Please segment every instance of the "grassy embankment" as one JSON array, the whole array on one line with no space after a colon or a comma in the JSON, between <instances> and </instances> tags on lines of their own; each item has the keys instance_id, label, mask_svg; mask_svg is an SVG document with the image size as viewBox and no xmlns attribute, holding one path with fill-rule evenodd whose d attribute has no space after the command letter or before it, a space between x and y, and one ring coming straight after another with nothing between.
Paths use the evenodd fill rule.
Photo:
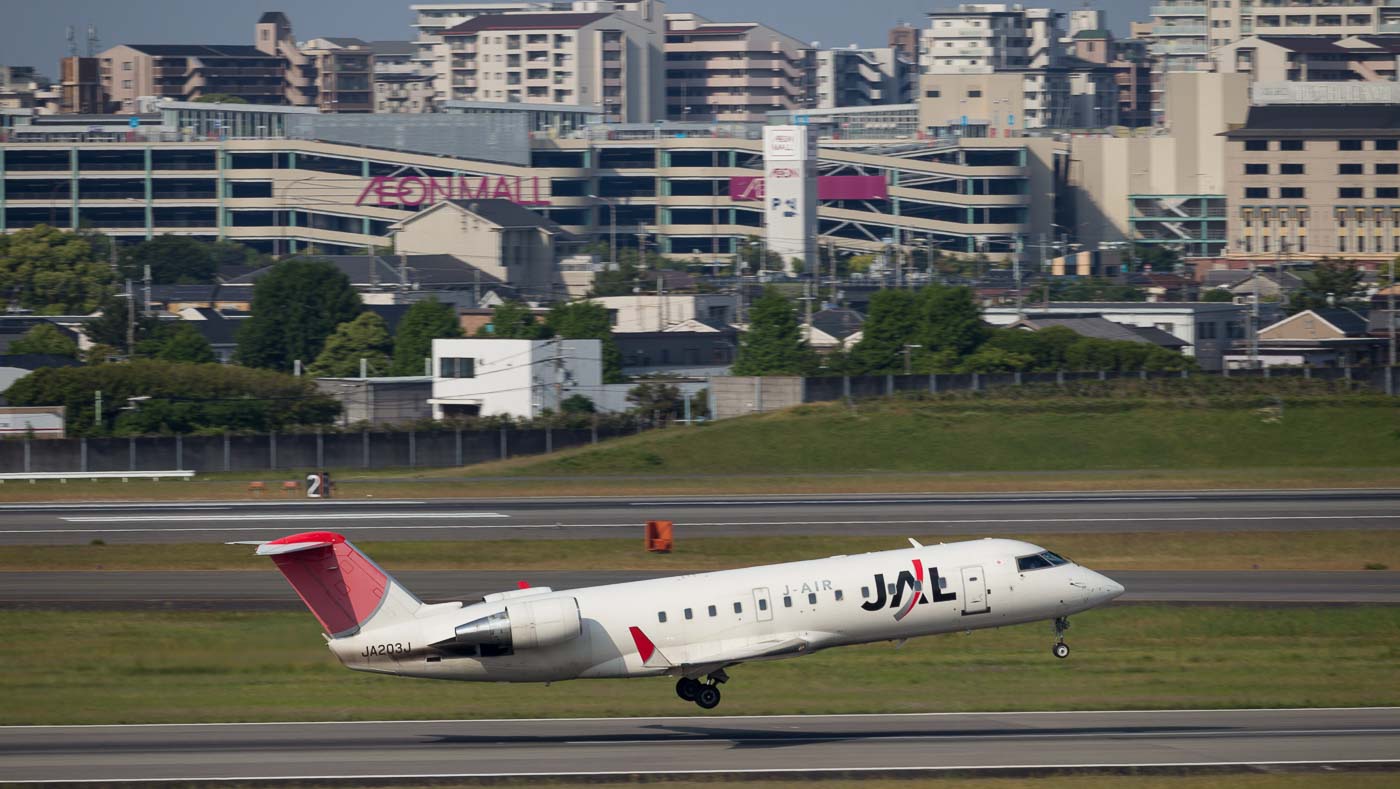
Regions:
<instances>
[{"instance_id":1,"label":"grassy embankment","mask_svg":"<svg viewBox=\"0 0 1400 789\"><path fill-rule=\"evenodd\" d=\"M1069 638L1076 651L1067 662L1051 658L1049 628L1042 624L916 640L900 649L884 644L833 650L790 661L742 666L734 671L722 711L729 714L922 712L926 711L1198 708L1387 705L1400 703L1400 607L1253 609L1143 606L1104 609L1079 616ZM270 613L0 612L0 662L7 668L0 676L0 724L71 723L671 715L697 714L695 708L677 702L666 680L578 681L545 687L456 684L348 673L327 653L314 620L306 613Z\"/></svg>"},{"instance_id":2,"label":"grassy embankment","mask_svg":"<svg viewBox=\"0 0 1400 789\"><path fill-rule=\"evenodd\" d=\"M908 547L906 539L884 536L813 536L693 538L681 528L675 552L663 555L644 553L640 539L568 540L559 550L541 551L536 540L489 540L466 542L363 542L358 545L390 572L409 570L577 570L598 569L675 571L727 569L755 564L758 556L766 564ZM1223 532L1080 533L1023 535L1026 540L1051 547L1086 565L1103 570L1279 570L1352 571L1400 568L1400 542L1391 531L1348 530L1331 532ZM0 546L0 572L106 570L271 571L268 563L246 546L191 544L161 545L158 551L138 544L57 546ZM927 544L975 538L956 534L956 524L941 532L911 525L909 534Z\"/></svg>"},{"instance_id":3,"label":"grassy embankment","mask_svg":"<svg viewBox=\"0 0 1400 789\"><path fill-rule=\"evenodd\" d=\"M367 472L347 470L337 475L343 498L619 495L940 491L1340 487L1394 485L1400 478L1400 398L1350 393L1315 381L1196 381L1130 382L1080 385L1068 393L1049 386L922 398L898 398L804 406L777 413L644 434L540 458L523 458L461 469ZM250 498L246 480L292 478L292 473L213 475L198 482L0 485L0 501L157 498L184 499Z\"/></svg>"}]
</instances>

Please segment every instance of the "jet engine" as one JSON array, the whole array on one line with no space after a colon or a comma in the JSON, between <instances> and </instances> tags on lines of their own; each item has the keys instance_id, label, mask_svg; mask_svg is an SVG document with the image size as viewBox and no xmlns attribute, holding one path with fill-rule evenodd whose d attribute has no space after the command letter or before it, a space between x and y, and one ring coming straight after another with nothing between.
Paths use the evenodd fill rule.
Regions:
<instances>
[{"instance_id":1,"label":"jet engine","mask_svg":"<svg viewBox=\"0 0 1400 789\"><path fill-rule=\"evenodd\" d=\"M455 643L464 645L512 647L516 649L528 649L549 647L564 643L578 637L583 630L576 597L562 597L542 600L525 600L507 604L504 611L455 627Z\"/></svg>"}]
</instances>

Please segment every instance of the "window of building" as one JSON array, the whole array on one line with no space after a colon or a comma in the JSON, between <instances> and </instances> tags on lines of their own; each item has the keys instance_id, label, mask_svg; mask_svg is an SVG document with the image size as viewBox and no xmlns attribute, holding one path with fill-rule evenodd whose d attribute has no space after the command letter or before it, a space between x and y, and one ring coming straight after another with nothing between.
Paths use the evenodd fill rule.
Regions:
<instances>
[{"instance_id":1,"label":"window of building","mask_svg":"<svg viewBox=\"0 0 1400 789\"><path fill-rule=\"evenodd\" d=\"M1360 163L1343 163L1338 165L1338 175L1360 175L1364 174L1364 166Z\"/></svg>"},{"instance_id":2,"label":"window of building","mask_svg":"<svg viewBox=\"0 0 1400 789\"><path fill-rule=\"evenodd\" d=\"M1385 139L1374 141L1375 150L1380 151L1395 151L1400 150L1400 139Z\"/></svg>"},{"instance_id":3,"label":"window of building","mask_svg":"<svg viewBox=\"0 0 1400 789\"><path fill-rule=\"evenodd\" d=\"M941 91L938 89L931 89L927 90L925 94L927 98L941 98Z\"/></svg>"},{"instance_id":4,"label":"window of building","mask_svg":"<svg viewBox=\"0 0 1400 789\"><path fill-rule=\"evenodd\" d=\"M1245 150L1248 151L1254 152L1269 151L1269 142L1266 140L1247 140L1245 143Z\"/></svg>"},{"instance_id":5,"label":"window of building","mask_svg":"<svg viewBox=\"0 0 1400 789\"><path fill-rule=\"evenodd\" d=\"M133 70L133 62L123 62L122 66L122 70L128 72Z\"/></svg>"},{"instance_id":6,"label":"window of building","mask_svg":"<svg viewBox=\"0 0 1400 789\"><path fill-rule=\"evenodd\" d=\"M1338 251L1343 252L1347 252L1347 240L1345 236L1338 236Z\"/></svg>"},{"instance_id":7,"label":"window of building","mask_svg":"<svg viewBox=\"0 0 1400 789\"><path fill-rule=\"evenodd\" d=\"M128 89L133 88L133 80L123 80L121 84L123 88Z\"/></svg>"},{"instance_id":8,"label":"window of building","mask_svg":"<svg viewBox=\"0 0 1400 789\"><path fill-rule=\"evenodd\" d=\"M1380 175L1393 175L1400 174L1400 163L1381 163L1375 165L1375 174Z\"/></svg>"},{"instance_id":9,"label":"window of building","mask_svg":"<svg viewBox=\"0 0 1400 789\"><path fill-rule=\"evenodd\" d=\"M1341 151L1360 151L1364 150L1364 140L1340 140L1338 144L1338 149Z\"/></svg>"},{"instance_id":10,"label":"window of building","mask_svg":"<svg viewBox=\"0 0 1400 789\"><path fill-rule=\"evenodd\" d=\"M475 378L475 358L441 358L440 363L440 377L450 379L466 379Z\"/></svg>"},{"instance_id":11,"label":"window of building","mask_svg":"<svg viewBox=\"0 0 1400 789\"><path fill-rule=\"evenodd\" d=\"M1244 191L1244 197L1247 199L1269 199L1270 190L1266 187L1247 187Z\"/></svg>"},{"instance_id":12,"label":"window of building","mask_svg":"<svg viewBox=\"0 0 1400 789\"><path fill-rule=\"evenodd\" d=\"M1301 187L1281 187L1279 195L1281 199L1303 199L1305 196L1305 188Z\"/></svg>"},{"instance_id":13,"label":"window of building","mask_svg":"<svg viewBox=\"0 0 1400 789\"><path fill-rule=\"evenodd\" d=\"M1244 167L1244 173L1247 175L1268 175L1271 167L1266 163L1247 163Z\"/></svg>"},{"instance_id":14,"label":"window of building","mask_svg":"<svg viewBox=\"0 0 1400 789\"><path fill-rule=\"evenodd\" d=\"M1392 187L1377 187L1375 190L1375 197L1378 199L1400 199L1400 188Z\"/></svg>"},{"instance_id":15,"label":"window of building","mask_svg":"<svg viewBox=\"0 0 1400 789\"><path fill-rule=\"evenodd\" d=\"M1285 163L1280 165L1280 174L1287 175L1303 175L1306 171L1305 165L1300 163Z\"/></svg>"},{"instance_id":16,"label":"window of building","mask_svg":"<svg viewBox=\"0 0 1400 789\"><path fill-rule=\"evenodd\" d=\"M1201 323L1197 326L1199 339L1216 339L1217 335L1217 324L1213 323Z\"/></svg>"},{"instance_id":17,"label":"window of building","mask_svg":"<svg viewBox=\"0 0 1400 789\"><path fill-rule=\"evenodd\" d=\"M1300 253L1307 251L1307 237L1300 235L1297 240L1297 249Z\"/></svg>"},{"instance_id":18,"label":"window of building","mask_svg":"<svg viewBox=\"0 0 1400 789\"><path fill-rule=\"evenodd\" d=\"M1338 189L1338 195L1339 199L1359 199L1364 197L1364 189L1359 187L1342 187Z\"/></svg>"},{"instance_id":19,"label":"window of building","mask_svg":"<svg viewBox=\"0 0 1400 789\"><path fill-rule=\"evenodd\" d=\"M1280 151L1301 151L1305 150L1305 142L1302 140L1281 140L1279 148Z\"/></svg>"}]
</instances>

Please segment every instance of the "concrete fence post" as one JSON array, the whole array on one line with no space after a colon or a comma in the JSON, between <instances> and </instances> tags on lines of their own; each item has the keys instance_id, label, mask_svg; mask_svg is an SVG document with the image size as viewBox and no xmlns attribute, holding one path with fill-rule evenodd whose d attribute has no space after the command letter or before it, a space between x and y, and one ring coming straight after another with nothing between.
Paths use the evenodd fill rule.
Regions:
<instances>
[{"instance_id":1,"label":"concrete fence post","mask_svg":"<svg viewBox=\"0 0 1400 789\"><path fill-rule=\"evenodd\" d=\"M547 426L545 429L545 436L546 454L553 454L552 428Z\"/></svg>"},{"instance_id":2,"label":"concrete fence post","mask_svg":"<svg viewBox=\"0 0 1400 789\"><path fill-rule=\"evenodd\" d=\"M367 429L362 432L362 466L367 469L371 467L370 434Z\"/></svg>"},{"instance_id":3,"label":"concrete fence post","mask_svg":"<svg viewBox=\"0 0 1400 789\"><path fill-rule=\"evenodd\" d=\"M1304 378L1309 380L1313 377L1312 374L1312 369L1311 365L1305 365L1303 369L1304 374Z\"/></svg>"},{"instance_id":4,"label":"concrete fence post","mask_svg":"<svg viewBox=\"0 0 1400 789\"><path fill-rule=\"evenodd\" d=\"M1222 374L1224 378L1230 378L1230 369L1227 363L1222 369Z\"/></svg>"},{"instance_id":5,"label":"concrete fence post","mask_svg":"<svg viewBox=\"0 0 1400 789\"><path fill-rule=\"evenodd\" d=\"M597 421L596 416L591 423L591 443L596 445L599 441Z\"/></svg>"},{"instance_id":6,"label":"concrete fence post","mask_svg":"<svg viewBox=\"0 0 1400 789\"><path fill-rule=\"evenodd\" d=\"M1064 386L1065 382L1065 371L1062 369L1056 371L1056 382L1058 386Z\"/></svg>"},{"instance_id":7,"label":"concrete fence post","mask_svg":"<svg viewBox=\"0 0 1400 789\"><path fill-rule=\"evenodd\" d=\"M754 397L754 413L763 413L763 389L762 382L763 380L761 376L756 376L754 379L755 390Z\"/></svg>"},{"instance_id":8,"label":"concrete fence post","mask_svg":"<svg viewBox=\"0 0 1400 789\"><path fill-rule=\"evenodd\" d=\"M1353 379L1352 367L1347 364L1344 368L1344 372L1345 380L1350 383Z\"/></svg>"},{"instance_id":9,"label":"concrete fence post","mask_svg":"<svg viewBox=\"0 0 1400 789\"><path fill-rule=\"evenodd\" d=\"M409 464L411 469L417 467L416 440L416 431L409 431L408 435L409 443Z\"/></svg>"},{"instance_id":10,"label":"concrete fence post","mask_svg":"<svg viewBox=\"0 0 1400 789\"><path fill-rule=\"evenodd\" d=\"M1148 371L1144 368L1139 371L1140 375L1140 380L1144 381L1148 380Z\"/></svg>"},{"instance_id":11,"label":"concrete fence post","mask_svg":"<svg viewBox=\"0 0 1400 789\"><path fill-rule=\"evenodd\" d=\"M499 456L502 461L508 458L508 444L507 429L503 427L500 429L499 444Z\"/></svg>"},{"instance_id":12,"label":"concrete fence post","mask_svg":"<svg viewBox=\"0 0 1400 789\"><path fill-rule=\"evenodd\" d=\"M228 433L224 433L222 445L223 453L223 470L227 472L231 471L231 454L230 437Z\"/></svg>"},{"instance_id":13,"label":"concrete fence post","mask_svg":"<svg viewBox=\"0 0 1400 789\"><path fill-rule=\"evenodd\" d=\"M1190 375L1189 369L1183 368L1180 372L1180 377L1183 379L1189 379Z\"/></svg>"},{"instance_id":14,"label":"concrete fence post","mask_svg":"<svg viewBox=\"0 0 1400 789\"><path fill-rule=\"evenodd\" d=\"M976 392L981 390L981 384L980 373L974 372L971 376L971 391Z\"/></svg>"},{"instance_id":15,"label":"concrete fence post","mask_svg":"<svg viewBox=\"0 0 1400 789\"><path fill-rule=\"evenodd\" d=\"M1270 366L1266 365L1262 367L1263 371L1263 378L1268 379L1272 378Z\"/></svg>"},{"instance_id":16,"label":"concrete fence post","mask_svg":"<svg viewBox=\"0 0 1400 789\"><path fill-rule=\"evenodd\" d=\"M462 431L459 427L455 432L455 444L454 461L456 466L460 466L464 465Z\"/></svg>"},{"instance_id":17,"label":"concrete fence post","mask_svg":"<svg viewBox=\"0 0 1400 789\"><path fill-rule=\"evenodd\" d=\"M274 470L278 468L277 455L277 435L274 431L269 434L269 458L270 462L269 469Z\"/></svg>"},{"instance_id":18,"label":"concrete fence post","mask_svg":"<svg viewBox=\"0 0 1400 789\"><path fill-rule=\"evenodd\" d=\"M318 470L323 469L325 465L324 456L324 436L321 430L318 429L316 435L316 465Z\"/></svg>"},{"instance_id":19,"label":"concrete fence post","mask_svg":"<svg viewBox=\"0 0 1400 789\"><path fill-rule=\"evenodd\" d=\"M175 437L175 470L184 470L183 455L183 436L178 433Z\"/></svg>"},{"instance_id":20,"label":"concrete fence post","mask_svg":"<svg viewBox=\"0 0 1400 789\"><path fill-rule=\"evenodd\" d=\"M843 382L843 398L848 401L851 399L851 381L849 376L843 376L842 380Z\"/></svg>"},{"instance_id":21,"label":"concrete fence post","mask_svg":"<svg viewBox=\"0 0 1400 789\"><path fill-rule=\"evenodd\" d=\"M31 463L31 440L27 437L23 439L23 471L27 473L32 472Z\"/></svg>"},{"instance_id":22,"label":"concrete fence post","mask_svg":"<svg viewBox=\"0 0 1400 789\"><path fill-rule=\"evenodd\" d=\"M1100 381L1107 381L1107 371L1100 368L1099 373L1099 377L1098 375Z\"/></svg>"},{"instance_id":23,"label":"concrete fence post","mask_svg":"<svg viewBox=\"0 0 1400 789\"><path fill-rule=\"evenodd\" d=\"M895 394L895 382L893 374L887 374L885 377L885 391L886 397Z\"/></svg>"},{"instance_id":24,"label":"concrete fence post","mask_svg":"<svg viewBox=\"0 0 1400 789\"><path fill-rule=\"evenodd\" d=\"M128 470L132 471L136 470L136 441L135 437L130 437L128 440Z\"/></svg>"},{"instance_id":25,"label":"concrete fence post","mask_svg":"<svg viewBox=\"0 0 1400 789\"><path fill-rule=\"evenodd\" d=\"M1397 368L1392 366L1385 367L1385 393L1389 396L1394 396L1396 393L1396 377L1395 375Z\"/></svg>"},{"instance_id":26,"label":"concrete fence post","mask_svg":"<svg viewBox=\"0 0 1400 789\"><path fill-rule=\"evenodd\" d=\"M80 438L80 472L88 472L88 444L87 437Z\"/></svg>"}]
</instances>

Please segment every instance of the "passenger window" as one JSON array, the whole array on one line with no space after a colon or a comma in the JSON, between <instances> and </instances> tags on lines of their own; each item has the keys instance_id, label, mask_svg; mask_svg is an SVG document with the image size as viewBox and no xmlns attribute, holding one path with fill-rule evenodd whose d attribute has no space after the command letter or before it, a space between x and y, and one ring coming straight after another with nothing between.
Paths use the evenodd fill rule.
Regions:
<instances>
[{"instance_id":1,"label":"passenger window","mask_svg":"<svg viewBox=\"0 0 1400 789\"><path fill-rule=\"evenodd\" d=\"M789 596L784 596L783 600L784 606L788 608L792 607L792 598Z\"/></svg>"},{"instance_id":2,"label":"passenger window","mask_svg":"<svg viewBox=\"0 0 1400 789\"><path fill-rule=\"evenodd\" d=\"M686 620L693 620L693 612L691 608L686 608L683 613Z\"/></svg>"},{"instance_id":3,"label":"passenger window","mask_svg":"<svg viewBox=\"0 0 1400 789\"><path fill-rule=\"evenodd\" d=\"M814 593L809 593L808 598L809 604L816 604L817 600L817 595Z\"/></svg>"},{"instance_id":4,"label":"passenger window","mask_svg":"<svg viewBox=\"0 0 1400 789\"><path fill-rule=\"evenodd\" d=\"M862 598L866 598L870 597L869 587L862 586L861 591Z\"/></svg>"},{"instance_id":5,"label":"passenger window","mask_svg":"<svg viewBox=\"0 0 1400 789\"><path fill-rule=\"evenodd\" d=\"M708 608L708 615L711 617L717 617L717 607L711 604Z\"/></svg>"},{"instance_id":6,"label":"passenger window","mask_svg":"<svg viewBox=\"0 0 1400 789\"><path fill-rule=\"evenodd\" d=\"M758 603L758 607L760 611L766 611L768 608L767 599L759 599Z\"/></svg>"},{"instance_id":7,"label":"passenger window","mask_svg":"<svg viewBox=\"0 0 1400 789\"><path fill-rule=\"evenodd\" d=\"M733 605L734 613L738 614L742 613L742 602L735 602Z\"/></svg>"},{"instance_id":8,"label":"passenger window","mask_svg":"<svg viewBox=\"0 0 1400 789\"><path fill-rule=\"evenodd\" d=\"M664 612L658 612L658 621L661 623L666 623L667 619L667 614L663 611Z\"/></svg>"},{"instance_id":9,"label":"passenger window","mask_svg":"<svg viewBox=\"0 0 1400 789\"><path fill-rule=\"evenodd\" d=\"M897 589L896 584L892 583L888 583L887 588L888 594L892 595L896 594Z\"/></svg>"},{"instance_id":10,"label":"passenger window","mask_svg":"<svg viewBox=\"0 0 1400 789\"><path fill-rule=\"evenodd\" d=\"M844 595L842 590L835 590L835 601L839 602L844 599Z\"/></svg>"}]
</instances>

